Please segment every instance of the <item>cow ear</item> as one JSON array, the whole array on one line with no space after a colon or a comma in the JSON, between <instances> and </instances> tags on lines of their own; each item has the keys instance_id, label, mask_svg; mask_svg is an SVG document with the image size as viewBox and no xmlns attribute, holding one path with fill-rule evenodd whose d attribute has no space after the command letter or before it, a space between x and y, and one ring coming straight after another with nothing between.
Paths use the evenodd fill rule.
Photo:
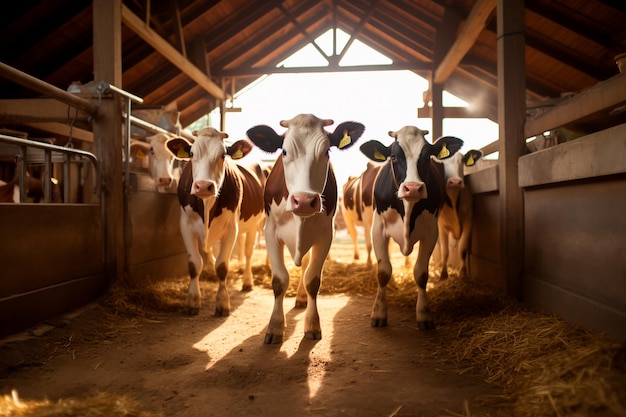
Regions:
<instances>
[{"instance_id":1,"label":"cow ear","mask_svg":"<svg viewBox=\"0 0 626 417\"><path fill-rule=\"evenodd\" d=\"M328 134L331 146L335 146L339 149L346 149L353 145L362 135L365 129L363 124L356 122L341 122L336 128L332 134Z\"/></svg>"},{"instance_id":2,"label":"cow ear","mask_svg":"<svg viewBox=\"0 0 626 417\"><path fill-rule=\"evenodd\" d=\"M483 154L480 150L476 150L472 149L465 154L463 158L463 162L465 166L470 167L475 165L477 161L481 158Z\"/></svg>"},{"instance_id":3,"label":"cow ear","mask_svg":"<svg viewBox=\"0 0 626 417\"><path fill-rule=\"evenodd\" d=\"M380 142L375 140L370 140L360 146L360 149L363 154L373 161L378 162L384 162L390 155L390 147L386 146Z\"/></svg>"},{"instance_id":4,"label":"cow ear","mask_svg":"<svg viewBox=\"0 0 626 417\"><path fill-rule=\"evenodd\" d=\"M266 125L259 125L251 128L247 131L247 136L254 144L265 152L272 153L276 151L277 149L282 148L284 137L278 134L270 127Z\"/></svg>"},{"instance_id":5,"label":"cow ear","mask_svg":"<svg viewBox=\"0 0 626 417\"><path fill-rule=\"evenodd\" d=\"M227 153L231 158L235 160L240 159L247 155L253 149L253 145L250 141L243 139L237 141L231 145L227 147Z\"/></svg>"},{"instance_id":6,"label":"cow ear","mask_svg":"<svg viewBox=\"0 0 626 417\"><path fill-rule=\"evenodd\" d=\"M166 142L166 145L169 151L173 154L176 159L185 160L189 160L191 157L191 144L186 140L182 138L175 138Z\"/></svg>"},{"instance_id":7,"label":"cow ear","mask_svg":"<svg viewBox=\"0 0 626 417\"><path fill-rule=\"evenodd\" d=\"M140 160L146 158L151 146L147 143L138 141L131 143L130 148L130 154L131 160L137 159Z\"/></svg>"},{"instance_id":8,"label":"cow ear","mask_svg":"<svg viewBox=\"0 0 626 417\"><path fill-rule=\"evenodd\" d=\"M449 136L445 136L438 139L432 146L432 155L434 155L439 159L446 159L452 156L462 147L463 143L461 139L455 137Z\"/></svg>"}]
</instances>

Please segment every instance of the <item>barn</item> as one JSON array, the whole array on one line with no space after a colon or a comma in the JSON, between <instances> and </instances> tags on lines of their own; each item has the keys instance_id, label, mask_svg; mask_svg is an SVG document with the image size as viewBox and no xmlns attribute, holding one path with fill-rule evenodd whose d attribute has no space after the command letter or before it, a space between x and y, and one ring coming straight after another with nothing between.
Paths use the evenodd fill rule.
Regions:
<instances>
[{"instance_id":1,"label":"barn","mask_svg":"<svg viewBox=\"0 0 626 417\"><path fill-rule=\"evenodd\" d=\"M620 0L270 0L158 1L142 0L25 0L5 10L0 27L0 180L19 191L16 202L0 203L0 337L7 338L96 301L121 282L136 287L187 275L187 256L178 225L179 208L176 193L157 193L145 161L130 158L130 144L158 133L195 140L187 126L218 108L217 129L226 130L233 96L267 74L348 71L338 64L345 51L321 52L329 66L314 69L276 67L284 59L330 29L340 29L392 59L391 65L350 67L349 71L410 70L430 81L423 108L415 108L416 117L433 118L431 137L444 136L443 119L484 117L498 123L499 139L481 149L484 155L498 155L466 171L465 180L473 196L473 231L469 253L468 278L473 286L488 286L504 297L550 314L567 323L619 340L626 338L626 203L626 49L626 6ZM443 107L444 90L470 103L469 108ZM32 197L29 182L35 175L39 181L39 196ZM605 415L623 415L625 402ZM402 412L401 407L385 415L422 415ZM317 415L350 415L335 409Z\"/></svg>"}]
</instances>

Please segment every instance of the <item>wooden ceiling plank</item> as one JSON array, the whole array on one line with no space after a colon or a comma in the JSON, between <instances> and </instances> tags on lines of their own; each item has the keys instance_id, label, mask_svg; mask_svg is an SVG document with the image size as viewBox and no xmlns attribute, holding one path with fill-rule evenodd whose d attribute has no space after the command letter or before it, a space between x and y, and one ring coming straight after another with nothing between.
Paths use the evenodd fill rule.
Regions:
<instances>
[{"instance_id":1,"label":"wooden ceiling plank","mask_svg":"<svg viewBox=\"0 0 626 417\"><path fill-rule=\"evenodd\" d=\"M222 89L210 79L182 55L171 45L157 34L153 30L146 26L144 22L130 11L126 6L122 5L122 19L123 23L133 30L139 36L178 68L185 74L213 96L223 100L226 96Z\"/></svg>"},{"instance_id":2,"label":"wooden ceiling plank","mask_svg":"<svg viewBox=\"0 0 626 417\"><path fill-rule=\"evenodd\" d=\"M460 62L474 44L496 7L496 0L477 0L468 17L462 30L451 48L435 71L433 79L435 83L443 83L457 67Z\"/></svg>"}]
</instances>

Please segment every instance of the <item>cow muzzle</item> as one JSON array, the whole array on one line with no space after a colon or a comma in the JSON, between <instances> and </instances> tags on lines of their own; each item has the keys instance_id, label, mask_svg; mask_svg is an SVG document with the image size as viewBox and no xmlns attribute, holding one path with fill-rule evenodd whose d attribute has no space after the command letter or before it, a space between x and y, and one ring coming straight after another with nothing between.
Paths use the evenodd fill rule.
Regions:
<instances>
[{"instance_id":1,"label":"cow muzzle","mask_svg":"<svg viewBox=\"0 0 626 417\"><path fill-rule=\"evenodd\" d=\"M422 182L404 182L399 185L397 194L399 198L403 199L410 202L415 202L428 197L427 192L426 185Z\"/></svg>"},{"instance_id":2,"label":"cow muzzle","mask_svg":"<svg viewBox=\"0 0 626 417\"><path fill-rule=\"evenodd\" d=\"M460 189L464 188L464 181L460 178L451 178L447 180L447 187L453 189Z\"/></svg>"},{"instance_id":3,"label":"cow muzzle","mask_svg":"<svg viewBox=\"0 0 626 417\"><path fill-rule=\"evenodd\" d=\"M191 195L194 195L198 197L203 198L214 196L216 193L216 187L215 182L211 181L202 180L198 180L193 182L191 189Z\"/></svg>"},{"instance_id":4,"label":"cow muzzle","mask_svg":"<svg viewBox=\"0 0 626 417\"><path fill-rule=\"evenodd\" d=\"M302 217L308 217L314 214L321 212L321 198L319 194L315 193L295 193L290 195L289 202L291 207L291 211L295 214Z\"/></svg>"},{"instance_id":5,"label":"cow muzzle","mask_svg":"<svg viewBox=\"0 0 626 417\"><path fill-rule=\"evenodd\" d=\"M157 186L164 187L168 187L171 185L172 181L172 177L171 177L162 176L157 179Z\"/></svg>"}]
</instances>

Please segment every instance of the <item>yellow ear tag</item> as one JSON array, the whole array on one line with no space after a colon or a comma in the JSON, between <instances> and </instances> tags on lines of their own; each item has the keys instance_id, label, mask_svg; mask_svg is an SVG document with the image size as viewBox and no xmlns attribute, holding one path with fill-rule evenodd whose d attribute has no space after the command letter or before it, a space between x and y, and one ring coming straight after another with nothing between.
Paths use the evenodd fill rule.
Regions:
<instances>
[{"instance_id":1,"label":"yellow ear tag","mask_svg":"<svg viewBox=\"0 0 626 417\"><path fill-rule=\"evenodd\" d=\"M140 149L138 149L135 156L139 159L143 159L145 157L145 153Z\"/></svg>"},{"instance_id":2,"label":"yellow ear tag","mask_svg":"<svg viewBox=\"0 0 626 417\"><path fill-rule=\"evenodd\" d=\"M445 143L444 143L442 148L437 157L440 159L446 158L446 157L450 156L450 152L447 148Z\"/></svg>"},{"instance_id":3,"label":"yellow ear tag","mask_svg":"<svg viewBox=\"0 0 626 417\"><path fill-rule=\"evenodd\" d=\"M386 157L382 154L376 150L374 154L374 158L380 161L382 161L386 160Z\"/></svg>"},{"instance_id":4,"label":"yellow ear tag","mask_svg":"<svg viewBox=\"0 0 626 417\"><path fill-rule=\"evenodd\" d=\"M475 162L472 156L470 155L466 162L466 166L472 166L476 163Z\"/></svg>"},{"instance_id":5,"label":"yellow ear tag","mask_svg":"<svg viewBox=\"0 0 626 417\"><path fill-rule=\"evenodd\" d=\"M188 158L190 157L188 152L181 148L177 151L177 157L183 159Z\"/></svg>"},{"instance_id":6,"label":"yellow ear tag","mask_svg":"<svg viewBox=\"0 0 626 417\"><path fill-rule=\"evenodd\" d=\"M233 159L239 159L243 157L243 153L239 148L232 156Z\"/></svg>"},{"instance_id":7,"label":"yellow ear tag","mask_svg":"<svg viewBox=\"0 0 626 417\"><path fill-rule=\"evenodd\" d=\"M340 149L350 144L351 142L351 138L348 134L348 130L344 131L344 135L342 139L340 141L338 146Z\"/></svg>"}]
</instances>

